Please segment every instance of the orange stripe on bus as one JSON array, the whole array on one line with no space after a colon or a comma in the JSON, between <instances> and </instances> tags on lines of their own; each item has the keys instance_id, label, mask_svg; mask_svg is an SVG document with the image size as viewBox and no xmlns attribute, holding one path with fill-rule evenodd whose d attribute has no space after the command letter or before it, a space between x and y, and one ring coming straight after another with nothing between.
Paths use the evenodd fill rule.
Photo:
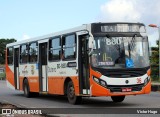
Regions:
<instances>
[{"instance_id":1,"label":"orange stripe on bus","mask_svg":"<svg viewBox=\"0 0 160 117\"><path fill-rule=\"evenodd\" d=\"M29 76L27 77L30 89L31 92L39 92L39 77L37 76ZM20 77L20 90L23 90L23 84L24 76L20 76L19 79Z\"/></svg>"},{"instance_id":2,"label":"orange stripe on bus","mask_svg":"<svg viewBox=\"0 0 160 117\"><path fill-rule=\"evenodd\" d=\"M67 77L55 76L49 76L48 79L48 93L51 94L55 94L64 95L64 82ZM30 91L33 92L39 92L39 79L38 75L37 77L28 76L28 78L27 78L29 83ZM78 78L77 76L74 76L70 77L74 85L75 90L75 94L78 95L79 95L79 83ZM20 90L23 90L23 81L24 77L22 76L20 76Z\"/></svg>"},{"instance_id":3,"label":"orange stripe on bus","mask_svg":"<svg viewBox=\"0 0 160 117\"><path fill-rule=\"evenodd\" d=\"M9 83L15 87L14 78L14 74L10 68L8 67L10 66L6 66L6 78Z\"/></svg>"},{"instance_id":4,"label":"orange stripe on bus","mask_svg":"<svg viewBox=\"0 0 160 117\"><path fill-rule=\"evenodd\" d=\"M48 79L48 93L51 94L55 94L64 95L64 85L65 79L68 77L54 76L49 76ZM74 85L75 90L75 94L78 95L79 95L79 86L78 77L76 76L73 76L68 78L72 78L71 79Z\"/></svg>"}]
</instances>

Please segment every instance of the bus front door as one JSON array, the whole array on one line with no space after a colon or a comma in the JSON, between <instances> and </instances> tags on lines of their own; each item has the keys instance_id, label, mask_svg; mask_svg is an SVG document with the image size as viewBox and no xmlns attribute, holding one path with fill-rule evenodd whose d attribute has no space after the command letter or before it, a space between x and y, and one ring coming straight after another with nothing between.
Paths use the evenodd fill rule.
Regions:
<instances>
[{"instance_id":1,"label":"bus front door","mask_svg":"<svg viewBox=\"0 0 160 117\"><path fill-rule=\"evenodd\" d=\"M47 85L47 42L42 42L44 43L39 43L39 76L40 88L40 92L46 92L48 90Z\"/></svg>"},{"instance_id":2,"label":"bus front door","mask_svg":"<svg viewBox=\"0 0 160 117\"><path fill-rule=\"evenodd\" d=\"M15 89L19 89L19 48L14 48L14 77Z\"/></svg>"},{"instance_id":3,"label":"bus front door","mask_svg":"<svg viewBox=\"0 0 160 117\"><path fill-rule=\"evenodd\" d=\"M89 88L90 90L89 75L89 62L88 51L87 47L88 41L88 35L86 34L84 35L80 35L78 36L79 42L79 47L78 51L79 49L78 61L79 77L79 81L80 93L84 95L86 95L90 94Z\"/></svg>"}]
</instances>

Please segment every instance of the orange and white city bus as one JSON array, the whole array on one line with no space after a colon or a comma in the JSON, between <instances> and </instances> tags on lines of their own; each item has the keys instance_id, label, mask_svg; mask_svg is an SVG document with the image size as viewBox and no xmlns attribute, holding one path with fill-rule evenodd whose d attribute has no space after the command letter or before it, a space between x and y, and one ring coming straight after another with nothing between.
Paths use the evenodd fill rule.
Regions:
<instances>
[{"instance_id":1,"label":"orange and white city bus","mask_svg":"<svg viewBox=\"0 0 160 117\"><path fill-rule=\"evenodd\" d=\"M72 29L43 36L26 40L21 41L9 44L6 47L6 73L7 85L12 88L18 90L23 90L26 97L30 97L39 94L43 94L66 95L69 102L73 104L77 104L81 102L83 96L110 96L114 102L122 102L127 95L133 95L146 94L150 93L151 89L150 71L149 56L149 47L148 38L146 34L145 25L141 23L96 23L86 24Z\"/></svg>"}]
</instances>

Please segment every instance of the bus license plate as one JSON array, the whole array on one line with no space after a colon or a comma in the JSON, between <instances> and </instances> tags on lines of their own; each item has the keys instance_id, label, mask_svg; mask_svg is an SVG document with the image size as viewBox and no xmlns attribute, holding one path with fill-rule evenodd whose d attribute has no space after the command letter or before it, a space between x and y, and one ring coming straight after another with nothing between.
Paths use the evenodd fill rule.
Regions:
<instances>
[{"instance_id":1,"label":"bus license plate","mask_svg":"<svg viewBox=\"0 0 160 117\"><path fill-rule=\"evenodd\" d=\"M122 88L122 92L131 92L132 90L132 88Z\"/></svg>"}]
</instances>

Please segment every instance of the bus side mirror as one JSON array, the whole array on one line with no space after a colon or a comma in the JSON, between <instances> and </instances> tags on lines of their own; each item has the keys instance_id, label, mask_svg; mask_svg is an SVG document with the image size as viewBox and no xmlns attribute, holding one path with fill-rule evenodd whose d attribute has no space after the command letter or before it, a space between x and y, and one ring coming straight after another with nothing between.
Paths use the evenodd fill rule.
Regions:
<instances>
[{"instance_id":1,"label":"bus side mirror","mask_svg":"<svg viewBox=\"0 0 160 117\"><path fill-rule=\"evenodd\" d=\"M93 46L94 42L93 37L90 36L89 39L89 49L93 49Z\"/></svg>"},{"instance_id":2,"label":"bus side mirror","mask_svg":"<svg viewBox=\"0 0 160 117\"><path fill-rule=\"evenodd\" d=\"M93 51L94 47L93 48L94 44L94 41L93 36L90 36L89 39L89 55L91 55Z\"/></svg>"}]
</instances>

